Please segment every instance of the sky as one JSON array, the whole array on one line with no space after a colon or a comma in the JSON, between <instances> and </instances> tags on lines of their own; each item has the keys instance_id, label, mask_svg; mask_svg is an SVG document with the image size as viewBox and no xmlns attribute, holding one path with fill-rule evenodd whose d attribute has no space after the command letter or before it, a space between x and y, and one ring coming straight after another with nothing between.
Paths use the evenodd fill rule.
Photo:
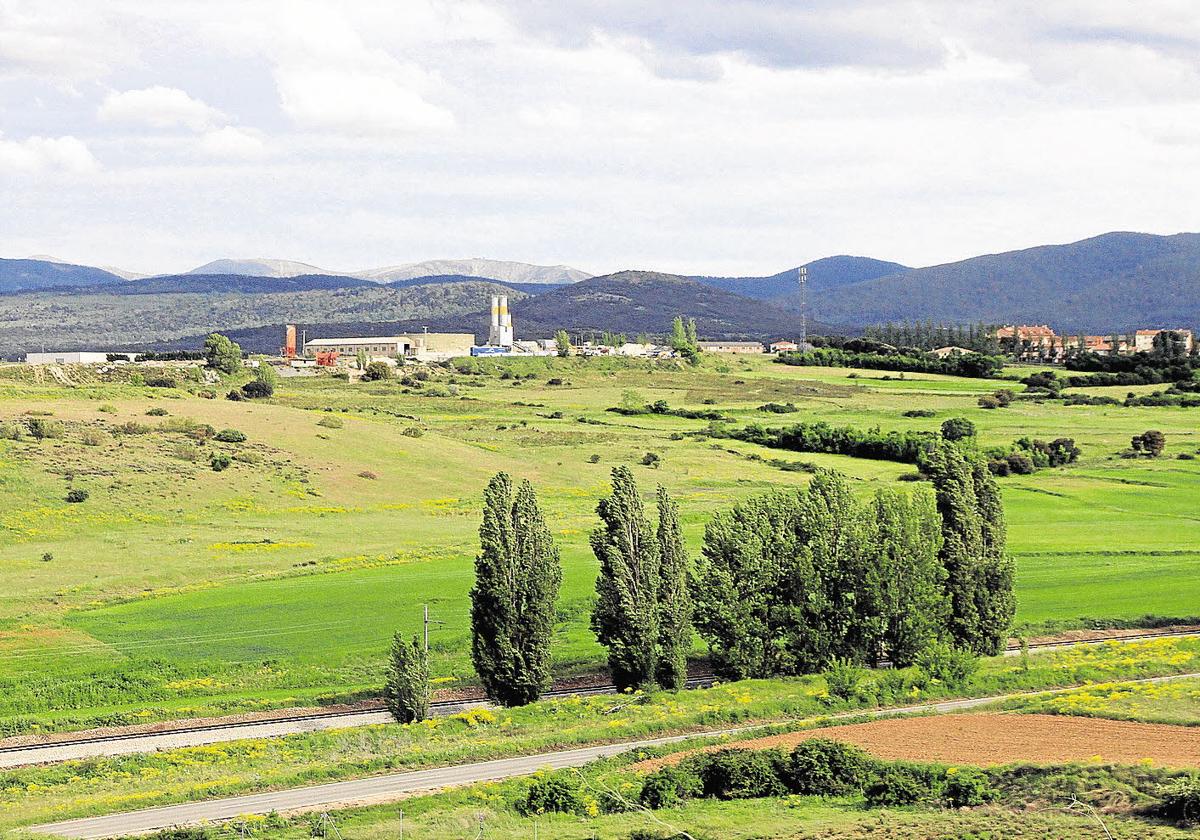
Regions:
<instances>
[{"instance_id":1,"label":"sky","mask_svg":"<svg viewBox=\"0 0 1200 840\"><path fill-rule=\"evenodd\" d=\"M1168 234L1200 230L1200 7L1192 0L503 0L81 0L0 0L0 257L50 256L150 273L183 270L220 257L285 257L340 271L432 259L482 257L574 266L595 273L634 268L709 274L766 275L830 254L855 254L921 266L1123 229Z\"/></svg>"}]
</instances>

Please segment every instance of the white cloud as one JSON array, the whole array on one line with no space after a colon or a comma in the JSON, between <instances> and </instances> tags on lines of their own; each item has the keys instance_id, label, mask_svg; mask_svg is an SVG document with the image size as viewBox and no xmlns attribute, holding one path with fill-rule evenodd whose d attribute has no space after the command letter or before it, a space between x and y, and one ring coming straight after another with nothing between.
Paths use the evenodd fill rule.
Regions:
<instances>
[{"instance_id":1,"label":"white cloud","mask_svg":"<svg viewBox=\"0 0 1200 840\"><path fill-rule=\"evenodd\" d=\"M183 126L195 131L200 131L225 121L224 115L218 110L197 99L180 89L156 85L142 89L108 93L97 112L102 120L143 125L159 129Z\"/></svg>"},{"instance_id":2,"label":"white cloud","mask_svg":"<svg viewBox=\"0 0 1200 840\"><path fill-rule=\"evenodd\" d=\"M429 103L397 77L363 71L332 68L288 68L278 69L275 74L284 112L303 128L327 130L350 135L389 134L452 128L455 122L450 110Z\"/></svg>"},{"instance_id":3,"label":"white cloud","mask_svg":"<svg viewBox=\"0 0 1200 840\"><path fill-rule=\"evenodd\" d=\"M252 159L264 156L267 152L267 146L259 132L232 126L227 126L205 133L199 140L199 147L202 152L215 158Z\"/></svg>"},{"instance_id":4,"label":"white cloud","mask_svg":"<svg viewBox=\"0 0 1200 840\"><path fill-rule=\"evenodd\" d=\"M9 141L0 136L0 171L15 173L38 173L58 171L74 173L87 173L98 169L98 163L85 143L73 136L50 137L32 136L23 141Z\"/></svg>"}]
</instances>

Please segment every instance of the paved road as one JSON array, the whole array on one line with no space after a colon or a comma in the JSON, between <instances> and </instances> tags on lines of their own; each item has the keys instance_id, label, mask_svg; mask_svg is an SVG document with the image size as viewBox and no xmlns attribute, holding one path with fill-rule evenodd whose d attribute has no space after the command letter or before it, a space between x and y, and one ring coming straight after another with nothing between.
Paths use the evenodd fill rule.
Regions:
<instances>
[{"instance_id":1,"label":"paved road","mask_svg":"<svg viewBox=\"0 0 1200 840\"><path fill-rule=\"evenodd\" d=\"M33 831L73 838L103 838L160 830L182 825L233 818L242 814L327 809L340 805L395 800L412 793L524 775L543 769L581 766L598 758L619 754L630 750L672 743L702 735L716 737L740 733L756 727L729 729L598 746L448 767L444 767L216 800L168 806L120 814L72 820L36 826ZM1048 691L1025 692L991 697L950 700L889 709L845 712L830 717L840 718L966 711L1006 700L1074 690L1065 688ZM1200 672L1122 681L1126 683L1159 683L1200 676Z\"/></svg>"},{"instance_id":2,"label":"paved road","mask_svg":"<svg viewBox=\"0 0 1200 840\"><path fill-rule=\"evenodd\" d=\"M622 753L635 748L656 746L680 741L695 735L682 735L618 744L605 745L449 767L444 767L209 801L169 806L107 816L72 820L34 827L34 831L74 838L106 838L124 834L145 833L182 825L233 818L243 814L323 809L346 804L394 800L407 794L531 774L543 768L578 767L597 759ZM704 733L715 737L747 731L743 728Z\"/></svg>"},{"instance_id":3,"label":"paved road","mask_svg":"<svg viewBox=\"0 0 1200 840\"><path fill-rule=\"evenodd\" d=\"M249 738L271 737L387 722L392 719L386 712L350 714L308 719L226 725L155 734L121 736L86 742L73 742L9 749L0 748L0 769L27 765L93 757L122 755L225 742ZM469 708L487 705L481 701L466 701L452 706L439 705L434 714L452 714ZM1110 641L1129 642L1146 640L1157 637L1153 635L1139 638L1071 642L1057 647L1097 645ZM1007 650L1004 655L1014 656L1019 654L1019 650ZM1176 634L1172 637L1200 634Z\"/></svg>"}]
</instances>

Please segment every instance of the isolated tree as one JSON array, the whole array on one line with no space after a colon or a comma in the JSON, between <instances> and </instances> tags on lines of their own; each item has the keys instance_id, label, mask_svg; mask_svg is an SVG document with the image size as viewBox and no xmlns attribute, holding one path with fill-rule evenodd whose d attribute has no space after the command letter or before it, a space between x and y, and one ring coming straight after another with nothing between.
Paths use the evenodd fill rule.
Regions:
<instances>
[{"instance_id":1,"label":"isolated tree","mask_svg":"<svg viewBox=\"0 0 1200 840\"><path fill-rule=\"evenodd\" d=\"M537 700L550 681L551 647L555 617L555 605L562 577L559 553L540 510L533 487L528 481L522 482L515 495L509 475L498 472L485 489L483 519L480 531L481 550L475 562L476 578L471 594L472 651L475 667L489 699L507 706L523 705Z\"/></svg>"},{"instance_id":2,"label":"isolated tree","mask_svg":"<svg viewBox=\"0 0 1200 840\"><path fill-rule=\"evenodd\" d=\"M226 374L234 374L242 369L242 351L238 344L222 334L212 333L206 338L204 346L205 361L208 366Z\"/></svg>"},{"instance_id":3,"label":"isolated tree","mask_svg":"<svg viewBox=\"0 0 1200 840\"><path fill-rule=\"evenodd\" d=\"M360 370L366 370L369 361L367 354L364 349L359 349L356 353L356 367Z\"/></svg>"},{"instance_id":4,"label":"isolated tree","mask_svg":"<svg viewBox=\"0 0 1200 840\"><path fill-rule=\"evenodd\" d=\"M385 381L390 379L392 375L392 367L385 361L378 360L367 363L363 370L363 374L361 380L365 382L378 381Z\"/></svg>"},{"instance_id":5,"label":"isolated tree","mask_svg":"<svg viewBox=\"0 0 1200 840\"><path fill-rule=\"evenodd\" d=\"M1015 599L1012 592L1013 575L1011 559L1005 555L1005 527L998 487L982 459L968 456L954 444L942 443L930 449L923 457L921 467L933 482L942 523L941 563L945 571L945 593L948 600L947 632L956 645L979 654L994 655L1002 649L1015 607Z\"/></svg>"},{"instance_id":6,"label":"isolated tree","mask_svg":"<svg viewBox=\"0 0 1200 840\"><path fill-rule=\"evenodd\" d=\"M409 723L426 719L429 713L430 691L427 654L418 638L414 637L408 643L398 632L394 637L390 654L384 696L385 704L396 721L402 723Z\"/></svg>"},{"instance_id":7,"label":"isolated tree","mask_svg":"<svg viewBox=\"0 0 1200 840\"><path fill-rule=\"evenodd\" d=\"M678 507L660 484L657 493L657 506L658 516L657 537L659 560L658 611L659 635L658 663L656 669L656 681L661 687L678 690L685 686L687 678L687 655L691 647L692 631L692 607L689 589L687 555L678 516Z\"/></svg>"},{"instance_id":8,"label":"isolated tree","mask_svg":"<svg viewBox=\"0 0 1200 840\"><path fill-rule=\"evenodd\" d=\"M673 321L670 342L671 348L682 357L694 364L699 361L699 350L697 338L696 325L694 319L689 319L685 322L683 316L676 316Z\"/></svg>"},{"instance_id":9,"label":"isolated tree","mask_svg":"<svg viewBox=\"0 0 1200 840\"><path fill-rule=\"evenodd\" d=\"M592 549L601 565L596 584L598 599L591 618L592 627L602 645L608 648L608 662L614 683L619 690L653 684L658 661L657 648L659 639L658 610L659 558L656 536L645 516L643 504L631 471L624 465L612 470L612 493L599 502L597 509L601 522L590 537Z\"/></svg>"},{"instance_id":10,"label":"isolated tree","mask_svg":"<svg viewBox=\"0 0 1200 840\"><path fill-rule=\"evenodd\" d=\"M1164 434L1158 430L1150 430L1135 436L1131 439L1131 446L1135 452L1143 452L1150 457L1158 457L1165 450L1166 439Z\"/></svg>"},{"instance_id":11,"label":"isolated tree","mask_svg":"<svg viewBox=\"0 0 1200 840\"><path fill-rule=\"evenodd\" d=\"M572 347L569 335L566 331L561 329L556 332L555 340L557 353L559 357L569 357L571 354Z\"/></svg>"},{"instance_id":12,"label":"isolated tree","mask_svg":"<svg viewBox=\"0 0 1200 840\"><path fill-rule=\"evenodd\" d=\"M960 417L956 418L950 418L944 421L941 426L941 434L943 438L949 441L957 441L969 438L974 437L976 433L976 429L974 424L969 419Z\"/></svg>"}]
</instances>

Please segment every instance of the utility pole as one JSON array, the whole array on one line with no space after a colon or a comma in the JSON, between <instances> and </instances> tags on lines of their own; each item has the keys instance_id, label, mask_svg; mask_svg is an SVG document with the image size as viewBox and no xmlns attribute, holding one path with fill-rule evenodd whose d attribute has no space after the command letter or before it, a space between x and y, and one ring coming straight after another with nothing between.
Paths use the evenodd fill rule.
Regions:
<instances>
[{"instance_id":1,"label":"utility pole","mask_svg":"<svg viewBox=\"0 0 1200 840\"><path fill-rule=\"evenodd\" d=\"M429 612L428 603L423 606L424 647L426 658L428 658L429 644Z\"/></svg>"},{"instance_id":2,"label":"utility pole","mask_svg":"<svg viewBox=\"0 0 1200 840\"><path fill-rule=\"evenodd\" d=\"M798 344L800 352L807 352L807 267L802 265L798 270L799 301L800 315L800 327Z\"/></svg>"}]
</instances>

